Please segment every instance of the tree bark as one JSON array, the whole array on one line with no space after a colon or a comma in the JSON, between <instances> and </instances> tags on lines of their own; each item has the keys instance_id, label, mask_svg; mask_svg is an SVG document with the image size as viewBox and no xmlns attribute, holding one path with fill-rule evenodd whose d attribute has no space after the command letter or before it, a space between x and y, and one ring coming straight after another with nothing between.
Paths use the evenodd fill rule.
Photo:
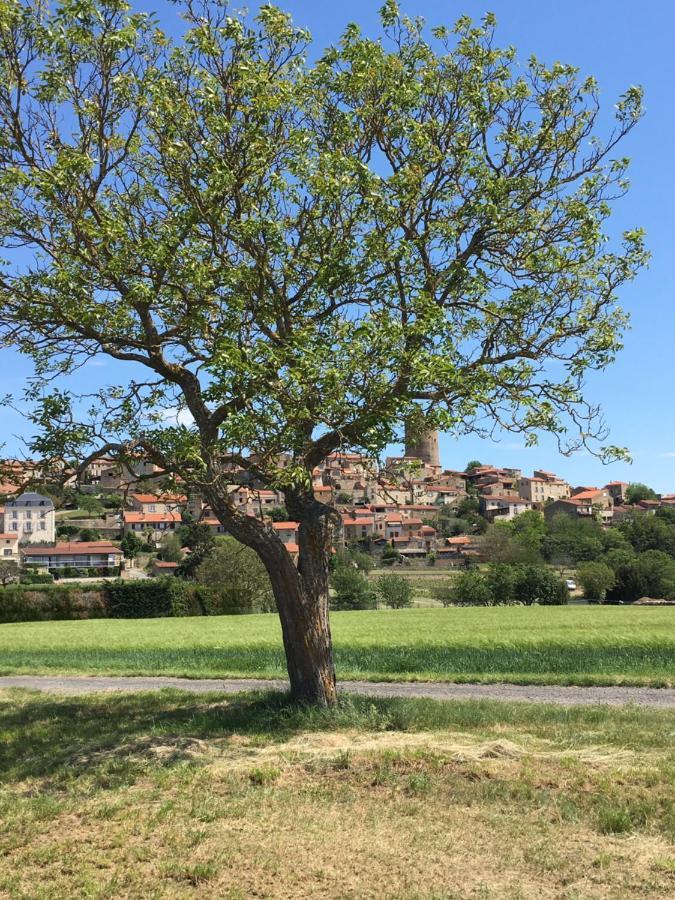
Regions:
<instances>
[{"instance_id":1,"label":"tree bark","mask_svg":"<svg viewBox=\"0 0 675 900\"><path fill-rule=\"evenodd\" d=\"M329 618L329 561L331 550L330 518L335 515L332 509L316 501L311 493L300 496L295 492L286 495L288 513L292 519L299 522L299 550L297 566L279 537L260 521L234 511L223 496L212 490L209 494L209 502L216 516L235 538L255 550L266 568L269 575L281 623L283 640L292 698L301 703L328 706L337 705L337 692Z\"/></svg>"}]
</instances>

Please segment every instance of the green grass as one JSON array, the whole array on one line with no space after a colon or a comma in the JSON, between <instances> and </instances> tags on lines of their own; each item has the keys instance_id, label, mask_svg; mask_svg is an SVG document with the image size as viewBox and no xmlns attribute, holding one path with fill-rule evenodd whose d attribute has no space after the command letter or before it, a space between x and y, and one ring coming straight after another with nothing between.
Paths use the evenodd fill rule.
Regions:
<instances>
[{"instance_id":1,"label":"green grass","mask_svg":"<svg viewBox=\"0 0 675 900\"><path fill-rule=\"evenodd\" d=\"M667 608L581 607L530 607L421 609L334 613L332 619L338 677L344 679L403 680L504 681L527 683L613 684L672 684L675 677L675 610ZM278 677L286 674L279 625L276 615L142 620L103 620L9 624L0 625L0 673L160 674L199 677L229 676Z\"/></svg>"},{"instance_id":2,"label":"green grass","mask_svg":"<svg viewBox=\"0 0 675 900\"><path fill-rule=\"evenodd\" d=\"M345 698L337 710L300 709L279 693L254 693L226 698L216 692L198 697L177 691L58 698L21 691L0 691L0 896L15 899L261 897L295 900L308 897L489 898L560 897L671 897L675 830L675 712L628 708L570 708L507 703Z\"/></svg>"}]
</instances>

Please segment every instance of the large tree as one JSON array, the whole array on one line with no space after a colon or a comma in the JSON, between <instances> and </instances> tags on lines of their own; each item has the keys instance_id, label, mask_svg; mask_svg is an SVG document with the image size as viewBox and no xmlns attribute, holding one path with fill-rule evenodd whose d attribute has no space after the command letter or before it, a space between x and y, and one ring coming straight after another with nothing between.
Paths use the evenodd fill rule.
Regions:
<instances>
[{"instance_id":1,"label":"large tree","mask_svg":"<svg viewBox=\"0 0 675 900\"><path fill-rule=\"evenodd\" d=\"M350 24L338 44L306 61L310 38L275 7L263 6L254 20L240 17L215 0L182 3L187 29L171 41L151 17L134 13L123 0L6 0L0 6L0 240L7 262L0 275L3 340L34 356L38 376L28 392L38 433L31 450L52 462L112 454L129 463L143 454L202 493L227 531L258 554L270 575L282 625L292 693L306 702L336 702L328 611L328 566L334 510L313 497L311 471L337 447L377 454L407 426L411 430L555 432L568 448L602 435L602 424L581 395L585 371L606 367L619 347L624 316L617 307L616 293L645 260L640 230L609 241L605 225L612 201L626 190L626 161L613 151L641 114L641 92L631 87L616 104L616 126L600 134L596 83L566 64L518 63L513 49L496 46L492 17L426 33L422 23L403 18L392 0L382 6L380 38L370 39ZM300 523L297 567L271 527L236 510L227 491L235 468L247 483L282 490L289 516ZM62 378L99 353L130 364L128 378L85 402L73 396Z\"/></svg>"}]
</instances>

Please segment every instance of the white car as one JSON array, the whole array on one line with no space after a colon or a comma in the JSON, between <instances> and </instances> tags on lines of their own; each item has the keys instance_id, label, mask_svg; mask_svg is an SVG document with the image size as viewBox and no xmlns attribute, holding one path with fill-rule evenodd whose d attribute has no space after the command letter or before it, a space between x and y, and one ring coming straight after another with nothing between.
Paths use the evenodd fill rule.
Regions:
<instances>
[{"instance_id":1,"label":"white car","mask_svg":"<svg viewBox=\"0 0 675 900\"><path fill-rule=\"evenodd\" d=\"M575 580L571 578L569 578L566 582L566 586L568 590L572 591L577 589L577 585Z\"/></svg>"}]
</instances>

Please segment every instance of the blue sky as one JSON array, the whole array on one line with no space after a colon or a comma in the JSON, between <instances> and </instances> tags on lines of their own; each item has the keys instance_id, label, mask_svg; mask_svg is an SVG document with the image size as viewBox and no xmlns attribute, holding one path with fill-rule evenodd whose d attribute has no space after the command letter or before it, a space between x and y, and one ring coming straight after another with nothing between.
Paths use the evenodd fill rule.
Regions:
<instances>
[{"instance_id":1,"label":"blue sky","mask_svg":"<svg viewBox=\"0 0 675 900\"><path fill-rule=\"evenodd\" d=\"M574 484L601 484L614 479L645 481L661 492L675 492L675 420L673 360L675 353L675 305L671 299L675 282L675 179L672 174L675 127L672 90L675 83L675 57L672 52L672 36L675 31L675 5L665 0L646 0L642 4L620 0L567 0L563 3L540 0L458 0L409 0L401 5L408 14L423 16L431 24L450 24L462 13L478 18L489 10L498 16L498 43L515 45L524 60L533 52L547 62L559 60L577 65L583 73L596 75L605 111L610 114L617 97L632 83L645 87L646 116L625 142L622 151L632 158L630 194L618 205L614 223L620 228L643 226L647 231L647 244L653 255L651 266L621 292L621 301L632 317L632 328L626 333L625 347L613 368L589 378L587 396L602 405L611 432L610 443L629 447L635 463L605 466L585 452L566 458L558 453L554 439L542 435L539 447L526 449L516 435L507 435L500 444L473 438L441 437L442 462L448 467L463 467L469 459L521 468L528 473L534 466L556 471ZM291 12L297 23L310 28L318 48L335 41L346 23L353 21L374 32L381 0L284 0L279 5ZM0 395L19 393L31 369L27 361L12 351L0 351ZM20 453L20 437L28 432L20 416L6 406L0 406L0 442L5 441L4 453ZM74 377L74 388L124 380L123 365L100 362ZM160 0L138 0L136 7L155 10L170 31L175 27L176 8Z\"/></svg>"}]
</instances>

